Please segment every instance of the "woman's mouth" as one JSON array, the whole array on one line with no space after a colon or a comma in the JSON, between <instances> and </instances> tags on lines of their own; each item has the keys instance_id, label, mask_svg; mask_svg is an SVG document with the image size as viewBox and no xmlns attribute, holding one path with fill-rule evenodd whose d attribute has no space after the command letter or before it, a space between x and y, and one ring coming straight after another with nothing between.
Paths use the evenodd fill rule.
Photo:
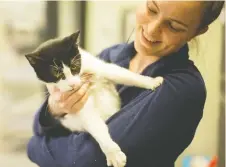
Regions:
<instances>
[{"instance_id":1,"label":"woman's mouth","mask_svg":"<svg viewBox=\"0 0 226 167\"><path fill-rule=\"evenodd\" d=\"M141 36L141 43L146 46L148 47L159 44L160 42L161 41L153 40L149 40L145 37L143 28L142 27Z\"/></svg>"}]
</instances>

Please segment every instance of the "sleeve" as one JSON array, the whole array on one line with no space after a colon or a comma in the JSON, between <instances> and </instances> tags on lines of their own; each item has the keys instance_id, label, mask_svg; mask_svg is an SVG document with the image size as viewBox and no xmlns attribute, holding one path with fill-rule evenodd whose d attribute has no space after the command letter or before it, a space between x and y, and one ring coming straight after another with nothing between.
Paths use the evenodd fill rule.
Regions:
<instances>
[{"instance_id":1,"label":"sleeve","mask_svg":"<svg viewBox=\"0 0 226 167\"><path fill-rule=\"evenodd\" d=\"M109 52L109 48L105 49L100 53L97 55L98 58L105 61L106 62L110 62Z\"/></svg>"},{"instance_id":2,"label":"sleeve","mask_svg":"<svg viewBox=\"0 0 226 167\"><path fill-rule=\"evenodd\" d=\"M205 99L204 93L199 91L193 91L188 87L184 88L181 83L173 81L167 81L167 78L161 87L157 88L155 92L145 92L139 96L138 100L131 103L132 107L128 106L123 107L120 112L113 116L108 123L109 131L114 141L119 144L122 150L127 156L128 160L127 165L132 166L138 162L139 162L140 166L152 166L157 160L162 159L173 162L176 158L191 142L198 124L202 116L203 107ZM106 160L98 145L92 137L86 133L73 134L73 133L66 137L61 137L57 138L44 136L33 136L28 145L28 155L31 160L42 167L60 166L63 167L106 167ZM148 164L141 164L145 162L145 158L148 154Z\"/></svg>"},{"instance_id":3,"label":"sleeve","mask_svg":"<svg viewBox=\"0 0 226 167\"><path fill-rule=\"evenodd\" d=\"M61 125L59 120L54 118L48 110L48 99L46 99L42 106L40 108L37 112L34 119L33 127L33 131L36 136L42 136L46 135L54 137L61 136L66 136L70 134L71 132L70 130Z\"/></svg>"}]
</instances>

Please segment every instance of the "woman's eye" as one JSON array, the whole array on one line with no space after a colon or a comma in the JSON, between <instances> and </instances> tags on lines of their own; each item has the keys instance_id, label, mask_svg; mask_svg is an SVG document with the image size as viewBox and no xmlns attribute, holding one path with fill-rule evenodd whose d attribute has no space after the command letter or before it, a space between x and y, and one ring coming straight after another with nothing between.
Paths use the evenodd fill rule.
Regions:
<instances>
[{"instance_id":1,"label":"woman's eye","mask_svg":"<svg viewBox=\"0 0 226 167\"><path fill-rule=\"evenodd\" d=\"M180 31L179 30L175 28L170 24L169 25L170 29L176 32Z\"/></svg>"},{"instance_id":2,"label":"woman's eye","mask_svg":"<svg viewBox=\"0 0 226 167\"><path fill-rule=\"evenodd\" d=\"M153 14L157 14L157 11L150 8L148 8L149 12L149 13Z\"/></svg>"},{"instance_id":3,"label":"woman's eye","mask_svg":"<svg viewBox=\"0 0 226 167\"><path fill-rule=\"evenodd\" d=\"M185 30L175 27L172 23L169 22L167 26L171 29L170 30L174 31L175 32L181 32Z\"/></svg>"}]
</instances>

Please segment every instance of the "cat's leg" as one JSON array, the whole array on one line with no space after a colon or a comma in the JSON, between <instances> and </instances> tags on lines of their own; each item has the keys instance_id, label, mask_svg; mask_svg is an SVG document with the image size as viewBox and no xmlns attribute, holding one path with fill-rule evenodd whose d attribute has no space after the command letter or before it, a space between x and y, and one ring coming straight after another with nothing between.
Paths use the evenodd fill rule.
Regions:
<instances>
[{"instance_id":1,"label":"cat's leg","mask_svg":"<svg viewBox=\"0 0 226 167\"><path fill-rule=\"evenodd\" d=\"M118 66L114 64L106 64L106 71L105 69L103 73L104 77L114 82L119 84L123 84L131 86L135 86L148 89L152 89L153 90L162 84L163 80L163 77L158 76L160 77L153 78L148 76L144 76L130 71L124 68Z\"/></svg>"},{"instance_id":2,"label":"cat's leg","mask_svg":"<svg viewBox=\"0 0 226 167\"><path fill-rule=\"evenodd\" d=\"M89 54L84 54L83 52L82 57L82 68L83 72L93 73L100 76L119 84L122 84L131 86L135 86L148 89L154 89L162 84L163 80L163 77L159 77L153 78L148 76L144 76L130 71L117 65L113 64L107 63Z\"/></svg>"},{"instance_id":3,"label":"cat's leg","mask_svg":"<svg viewBox=\"0 0 226 167\"><path fill-rule=\"evenodd\" d=\"M61 124L65 127L69 129L73 132L78 131L76 132L84 131L81 120L80 121L79 117L76 115L69 114L63 117L65 118L61 119L60 120Z\"/></svg>"},{"instance_id":4,"label":"cat's leg","mask_svg":"<svg viewBox=\"0 0 226 167\"><path fill-rule=\"evenodd\" d=\"M160 77L153 78L148 76L144 76L130 71L126 69L121 67L114 64L108 64L106 63L99 69L98 74L101 76L107 79L119 84L123 84L131 86L135 86L143 88L155 90L154 89L157 87L161 85L163 81L163 77L158 76Z\"/></svg>"},{"instance_id":5,"label":"cat's leg","mask_svg":"<svg viewBox=\"0 0 226 167\"><path fill-rule=\"evenodd\" d=\"M109 133L108 128L104 121L101 118L98 113L99 112L94 110L96 109L92 109L92 111L84 110L79 112L78 114L80 118L82 121L83 127L87 132L91 134L98 143L101 149L105 155L106 157L108 167L109 166L120 167L124 167L126 163L126 156L121 150L117 143L114 142L111 137Z\"/></svg>"}]
</instances>

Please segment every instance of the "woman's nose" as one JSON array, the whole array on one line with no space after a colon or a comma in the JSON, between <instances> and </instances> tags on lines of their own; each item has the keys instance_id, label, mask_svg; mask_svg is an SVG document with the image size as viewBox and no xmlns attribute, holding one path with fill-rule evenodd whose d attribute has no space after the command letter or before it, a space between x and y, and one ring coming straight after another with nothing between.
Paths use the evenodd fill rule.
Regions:
<instances>
[{"instance_id":1,"label":"woman's nose","mask_svg":"<svg viewBox=\"0 0 226 167\"><path fill-rule=\"evenodd\" d=\"M159 40L157 39L156 38L158 38L161 32L161 30L160 21L158 20L154 20L156 21L153 21L149 23L148 22L147 29L147 34L150 38L151 37L155 39L151 39L152 40Z\"/></svg>"}]
</instances>

